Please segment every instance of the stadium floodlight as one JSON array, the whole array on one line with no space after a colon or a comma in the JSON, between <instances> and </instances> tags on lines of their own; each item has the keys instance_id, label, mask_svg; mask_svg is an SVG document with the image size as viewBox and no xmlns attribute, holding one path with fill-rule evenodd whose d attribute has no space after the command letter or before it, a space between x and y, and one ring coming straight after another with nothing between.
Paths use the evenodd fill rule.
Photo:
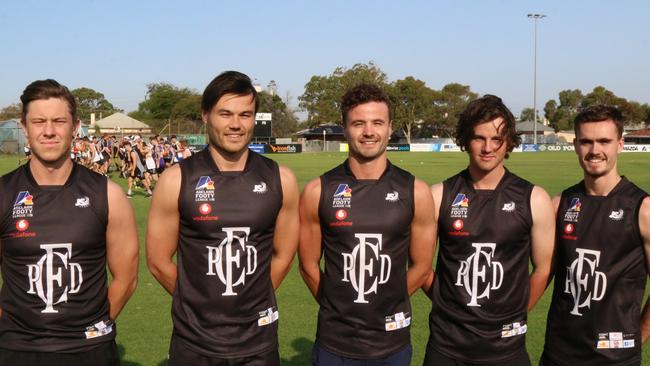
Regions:
<instances>
[{"instance_id":1,"label":"stadium floodlight","mask_svg":"<svg viewBox=\"0 0 650 366\"><path fill-rule=\"evenodd\" d=\"M538 19L546 18L546 15L537 13L529 13L527 16L528 18L533 19L534 23L534 75L533 98L534 98L533 111L534 118L533 119L533 139L535 146L537 143L537 116L536 93L536 85L537 61L537 23Z\"/></svg>"}]
</instances>

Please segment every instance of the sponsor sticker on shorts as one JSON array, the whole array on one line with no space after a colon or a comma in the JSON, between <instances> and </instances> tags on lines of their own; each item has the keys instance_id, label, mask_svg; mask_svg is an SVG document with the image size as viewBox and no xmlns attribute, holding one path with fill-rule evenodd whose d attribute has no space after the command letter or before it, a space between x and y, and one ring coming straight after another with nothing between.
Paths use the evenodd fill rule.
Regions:
<instances>
[{"instance_id":1,"label":"sponsor sticker on shorts","mask_svg":"<svg viewBox=\"0 0 650 366\"><path fill-rule=\"evenodd\" d=\"M260 312L259 313L258 326L265 326L270 324L278 320L279 316L279 314L276 307L272 307Z\"/></svg>"},{"instance_id":2,"label":"sponsor sticker on shorts","mask_svg":"<svg viewBox=\"0 0 650 366\"><path fill-rule=\"evenodd\" d=\"M404 328L410 326L411 318L408 313L399 312L393 315L385 316L385 331L392 331Z\"/></svg>"},{"instance_id":3,"label":"sponsor sticker on shorts","mask_svg":"<svg viewBox=\"0 0 650 366\"><path fill-rule=\"evenodd\" d=\"M521 321L519 322L515 322L510 324L502 325L501 338L507 338L525 334L527 331L527 325L525 321Z\"/></svg>"},{"instance_id":4,"label":"sponsor sticker on shorts","mask_svg":"<svg viewBox=\"0 0 650 366\"><path fill-rule=\"evenodd\" d=\"M109 334L113 331L113 321L101 321L91 326L86 327L85 333L86 339L96 338L102 336Z\"/></svg>"},{"instance_id":5,"label":"sponsor sticker on shorts","mask_svg":"<svg viewBox=\"0 0 650 366\"><path fill-rule=\"evenodd\" d=\"M598 340L596 344L596 349L612 349L635 348L635 343L634 334L626 334L622 332L609 332L605 333L598 333Z\"/></svg>"}]
</instances>

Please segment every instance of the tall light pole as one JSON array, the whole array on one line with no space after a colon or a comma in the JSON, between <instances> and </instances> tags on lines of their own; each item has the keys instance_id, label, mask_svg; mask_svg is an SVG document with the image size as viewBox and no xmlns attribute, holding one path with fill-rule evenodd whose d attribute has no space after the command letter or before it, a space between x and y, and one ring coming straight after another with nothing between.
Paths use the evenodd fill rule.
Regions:
<instances>
[{"instance_id":1,"label":"tall light pole","mask_svg":"<svg viewBox=\"0 0 650 366\"><path fill-rule=\"evenodd\" d=\"M537 144L537 117L536 94L536 85L537 75L536 77L537 69L537 23L538 19L546 18L546 15L542 14L535 13L531 13L526 16L534 20L534 89L534 105L533 109L534 119L533 131L534 135L534 144Z\"/></svg>"}]
</instances>

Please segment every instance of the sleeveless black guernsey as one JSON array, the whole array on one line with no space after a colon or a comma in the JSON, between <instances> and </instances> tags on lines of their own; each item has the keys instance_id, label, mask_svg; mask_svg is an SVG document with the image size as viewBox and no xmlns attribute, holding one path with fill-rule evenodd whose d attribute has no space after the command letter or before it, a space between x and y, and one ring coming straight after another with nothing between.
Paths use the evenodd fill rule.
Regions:
<instances>
[{"instance_id":1,"label":"sleeveless black guernsey","mask_svg":"<svg viewBox=\"0 0 650 366\"><path fill-rule=\"evenodd\" d=\"M1 215L0 232L3 286L0 295L0 307L4 310L0 322L0 347L20 351L75 353L87 351L115 338L115 327L109 317L109 305L107 297L106 250L106 229L108 218L107 181L105 177L75 163L66 184L59 186L39 186L32 176L27 164L2 177L0 181L0 205Z\"/></svg>"},{"instance_id":2,"label":"sleeveless black guernsey","mask_svg":"<svg viewBox=\"0 0 650 366\"><path fill-rule=\"evenodd\" d=\"M436 278L433 285L432 308L430 316L430 338L427 346L453 359L474 363L495 363L509 360L525 351L525 334L527 330L527 307L529 296L529 280L530 234L532 223L530 200L533 185L506 170L504 175L494 190L475 190L469 171L465 170L443 182L443 195L438 219L439 251L436 269Z\"/></svg>"},{"instance_id":3,"label":"sleeveless black guernsey","mask_svg":"<svg viewBox=\"0 0 650 366\"><path fill-rule=\"evenodd\" d=\"M182 178L179 200L180 224L177 257L178 277L172 305L173 336L191 350L209 357L224 358L239 358L266 352L277 347L277 327L278 311L270 274L275 221L282 204L282 189L278 164L250 150L243 172L220 172L207 148L180 163Z\"/></svg>"},{"instance_id":4,"label":"sleeveless black guernsey","mask_svg":"<svg viewBox=\"0 0 650 366\"><path fill-rule=\"evenodd\" d=\"M639 230L639 208L647 194L623 177L607 196L594 196L588 195L582 182L566 190L562 194L557 219L557 247L556 252L554 290L547 321L545 353L553 362L562 365L639 365L641 361L640 317L642 300L647 276L643 243Z\"/></svg>"},{"instance_id":5,"label":"sleeveless black guernsey","mask_svg":"<svg viewBox=\"0 0 650 366\"><path fill-rule=\"evenodd\" d=\"M325 266L319 294L320 309L318 319L317 340L320 346L333 353L343 357L364 359L383 358L398 351L410 343L410 332L411 310L406 279L407 262L410 243L410 226L414 212L413 196L414 178L411 174L389 163L383 175L377 180L357 180L351 172L347 161L321 176L321 191L319 210Z\"/></svg>"}]
</instances>

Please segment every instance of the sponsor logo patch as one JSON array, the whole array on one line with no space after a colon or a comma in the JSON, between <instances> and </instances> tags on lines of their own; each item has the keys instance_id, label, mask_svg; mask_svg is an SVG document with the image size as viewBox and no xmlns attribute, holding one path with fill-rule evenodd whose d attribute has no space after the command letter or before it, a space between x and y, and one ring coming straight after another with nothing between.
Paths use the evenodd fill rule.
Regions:
<instances>
[{"instance_id":1,"label":"sponsor logo patch","mask_svg":"<svg viewBox=\"0 0 650 366\"><path fill-rule=\"evenodd\" d=\"M278 311L276 307L272 307L260 312L259 313L258 326L263 326L268 325L278 320L279 319L279 315Z\"/></svg>"},{"instance_id":2,"label":"sponsor logo patch","mask_svg":"<svg viewBox=\"0 0 650 366\"><path fill-rule=\"evenodd\" d=\"M385 199L387 201L391 202L395 202L399 201L399 193L396 191L392 191L394 192L387 193Z\"/></svg>"},{"instance_id":3,"label":"sponsor logo patch","mask_svg":"<svg viewBox=\"0 0 650 366\"><path fill-rule=\"evenodd\" d=\"M33 196L27 191L20 191L17 196L13 208L13 218L17 218L32 217L33 215Z\"/></svg>"},{"instance_id":4,"label":"sponsor logo patch","mask_svg":"<svg viewBox=\"0 0 650 366\"><path fill-rule=\"evenodd\" d=\"M219 220L219 216L210 216L210 212L211 214L213 209L211 204L207 203L203 203L198 206L198 210L201 215L202 216L193 217L194 222L195 221L215 221Z\"/></svg>"},{"instance_id":5,"label":"sponsor logo patch","mask_svg":"<svg viewBox=\"0 0 650 366\"><path fill-rule=\"evenodd\" d=\"M512 202L504 203L504 204L502 208L502 211L507 212L514 212L516 207L515 202L511 201Z\"/></svg>"},{"instance_id":6,"label":"sponsor logo patch","mask_svg":"<svg viewBox=\"0 0 650 366\"><path fill-rule=\"evenodd\" d=\"M568 223L564 225L564 233L561 237L564 239L569 240L573 240L573 241L577 240L577 236L571 235L575 232L575 227L573 223Z\"/></svg>"},{"instance_id":7,"label":"sponsor logo patch","mask_svg":"<svg viewBox=\"0 0 650 366\"><path fill-rule=\"evenodd\" d=\"M392 331L408 327L411 323L411 318L408 313L400 312L393 315L385 316L385 331Z\"/></svg>"},{"instance_id":8,"label":"sponsor logo patch","mask_svg":"<svg viewBox=\"0 0 650 366\"><path fill-rule=\"evenodd\" d=\"M113 323L110 321L101 321L86 328L85 332L86 339L89 339L98 337L109 334L113 331Z\"/></svg>"},{"instance_id":9,"label":"sponsor logo patch","mask_svg":"<svg viewBox=\"0 0 650 366\"><path fill-rule=\"evenodd\" d=\"M525 334L527 331L527 325L525 321L520 321L522 322L515 322L511 324L507 324L502 326L502 330L501 335L502 338L507 338Z\"/></svg>"},{"instance_id":10,"label":"sponsor logo patch","mask_svg":"<svg viewBox=\"0 0 650 366\"><path fill-rule=\"evenodd\" d=\"M333 200L332 205L333 208L347 208L351 207L352 189L346 184L339 184L333 196Z\"/></svg>"},{"instance_id":11,"label":"sponsor logo patch","mask_svg":"<svg viewBox=\"0 0 650 366\"><path fill-rule=\"evenodd\" d=\"M464 227L464 221L460 219L458 219L453 221L452 225L453 231L448 232L448 235L453 236L469 236L469 232L461 231Z\"/></svg>"},{"instance_id":12,"label":"sponsor logo patch","mask_svg":"<svg viewBox=\"0 0 650 366\"><path fill-rule=\"evenodd\" d=\"M214 191L215 189L213 180L208 176L201 176L199 179L195 188L195 201L200 202L209 202L215 200L214 195Z\"/></svg>"},{"instance_id":13,"label":"sponsor logo patch","mask_svg":"<svg viewBox=\"0 0 650 366\"><path fill-rule=\"evenodd\" d=\"M259 184L254 185L253 191L254 193L263 194L267 192L267 186L265 182L262 182Z\"/></svg>"},{"instance_id":14,"label":"sponsor logo patch","mask_svg":"<svg viewBox=\"0 0 650 366\"><path fill-rule=\"evenodd\" d=\"M634 334L625 334L621 332L611 332L607 333L598 333L598 340L596 343L596 349L614 349L631 348L635 348L635 343Z\"/></svg>"},{"instance_id":15,"label":"sponsor logo patch","mask_svg":"<svg viewBox=\"0 0 650 366\"><path fill-rule=\"evenodd\" d=\"M16 221L16 229L21 232L22 232L26 231L29 227L29 223L27 220L23 219Z\"/></svg>"},{"instance_id":16,"label":"sponsor logo patch","mask_svg":"<svg viewBox=\"0 0 650 366\"><path fill-rule=\"evenodd\" d=\"M624 210L622 209L618 209L620 210L613 211L610 213L609 218L613 220L618 221L622 220L624 216Z\"/></svg>"},{"instance_id":17,"label":"sponsor logo patch","mask_svg":"<svg viewBox=\"0 0 650 366\"><path fill-rule=\"evenodd\" d=\"M466 195L462 193L458 193L452 203L451 208L450 216L453 218L467 218L467 213L469 206L469 200Z\"/></svg>"},{"instance_id":18,"label":"sponsor logo patch","mask_svg":"<svg viewBox=\"0 0 650 366\"><path fill-rule=\"evenodd\" d=\"M90 201L89 197L85 196L84 197L78 198L76 199L75 206L81 208L85 208L90 207Z\"/></svg>"},{"instance_id":19,"label":"sponsor logo patch","mask_svg":"<svg viewBox=\"0 0 650 366\"><path fill-rule=\"evenodd\" d=\"M581 211L581 203L579 198L575 197L571 200L568 210L565 213L564 217L564 221L571 222L577 222Z\"/></svg>"}]
</instances>

